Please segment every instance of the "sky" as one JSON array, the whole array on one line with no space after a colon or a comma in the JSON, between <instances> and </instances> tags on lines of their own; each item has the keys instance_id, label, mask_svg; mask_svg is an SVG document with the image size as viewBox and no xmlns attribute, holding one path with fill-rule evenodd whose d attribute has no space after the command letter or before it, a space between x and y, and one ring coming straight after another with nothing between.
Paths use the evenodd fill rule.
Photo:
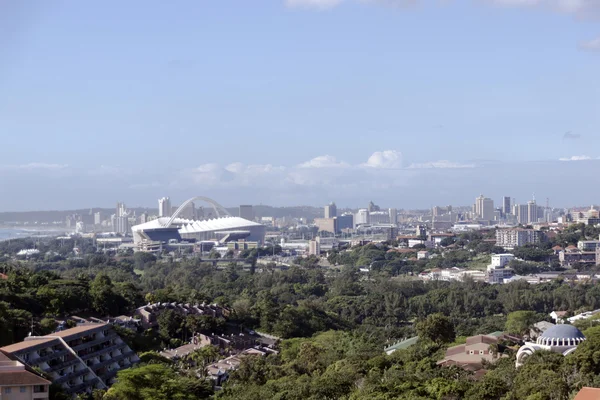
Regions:
<instances>
[{"instance_id":1,"label":"sky","mask_svg":"<svg viewBox=\"0 0 600 400\"><path fill-rule=\"evenodd\" d=\"M600 188L596 174L600 165L600 0L181 0L174 2L146 0L83 2L77 0L44 2L0 0L0 211L48 210L109 206L120 200L131 206L156 206L157 198L170 195L174 204L196 195L208 196L229 207L240 204L322 205L334 200L341 207L365 206L370 199L386 207L421 208L444 204L467 205L481 193L499 202L505 194L524 202L534 195L556 207L600 203Z\"/></svg>"}]
</instances>

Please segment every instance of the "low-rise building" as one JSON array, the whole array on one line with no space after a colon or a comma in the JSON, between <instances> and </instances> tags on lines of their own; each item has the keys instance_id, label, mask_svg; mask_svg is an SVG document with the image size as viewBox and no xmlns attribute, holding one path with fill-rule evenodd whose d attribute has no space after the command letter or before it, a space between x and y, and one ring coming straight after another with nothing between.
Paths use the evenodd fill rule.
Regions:
<instances>
[{"instance_id":1,"label":"low-rise building","mask_svg":"<svg viewBox=\"0 0 600 400\"><path fill-rule=\"evenodd\" d=\"M21 362L8 356L0 351L0 399L5 400L45 400L49 399L49 387L51 382L32 372L26 369L25 365Z\"/></svg>"},{"instance_id":2,"label":"low-rise building","mask_svg":"<svg viewBox=\"0 0 600 400\"><path fill-rule=\"evenodd\" d=\"M29 336L24 341L3 347L0 351L9 354L28 366L33 368L37 368L52 378L53 383L59 385L69 394L90 392L94 389L105 389L112 383L118 371L131 366L139 362L139 358L119 336L110 324L90 324L76 327L44 336Z\"/></svg>"},{"instance_id":3,"label":"low-rise building","mask_svg":"<svg viewBox=\"0 0 600 400\"><path fill-rule=\"evenodd\" d=\"M495 362L498 358L498 354L491 346L498 343L502 335L478 335L466 338L466 343L448 348L444 359L438 362L438 365L446 366L455 365L467 370L473 371L477 371L483 368L483 364L484 360L488 362Z\"/></svg>"},{"instance_id":4,"label":"low-rise building","mask_svg":"<svg viewBox=\"0 0 600 400\"><path fill-rule=\"evenodd\" d=\"M206 315L214 317L227 317L229 314L229 310L216 304L205 304L205 303L193 305L173 302L174 303L155 303L140 307L136 309L134 315L139 316L143 328L146 329L158 326L158 317L165 309L171 309L180 312L185 315Z\"/></svg>"},{"instance_id":5,"label":"low-rise building","mask_svg":"<svg viewBox=\"0 0 600 400\"><path fill-rule=\"evenodd\" d=\"M579 241L577 247L579 250L584 251L596 251L596 250L600 244L600 240L586 240L584 241Z\"/></svg>"}]
</instances>

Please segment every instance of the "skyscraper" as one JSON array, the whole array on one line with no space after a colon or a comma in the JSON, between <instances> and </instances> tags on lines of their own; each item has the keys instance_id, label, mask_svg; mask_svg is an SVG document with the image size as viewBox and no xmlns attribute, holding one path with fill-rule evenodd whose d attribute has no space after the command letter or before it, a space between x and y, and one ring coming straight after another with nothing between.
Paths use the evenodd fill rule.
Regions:
<instances>
[{"instance_id":1,"label":"skyscraper","mask_svg":"<svg viewBox=\"0 0 600 400\"><path fill-rule=\"evenodd\" d=\"M243 218L247 220L253 221L255 217L254 215L253 206L251 205L240 205L239 208L239 217Z\"/></svg>"},{"instance_id":2,"label":"skyscraper","mask_svg":"<svg viewBox=\"0 0 600 400\"><path fill-rule=\"evenodd\" d=\"M389 220L391 224L397 224L397 209L395 208L389 208L388 212L389 214Z\"/></svg>"},{"instance_id":3,"label":"skyscraper","mask_svg":"<svg viewBox=\"0 0 600 400\"><path fill-rule=\"evenodd\" d=\"M478 218L485 221L492 221L494 218L494 204L492 199L484 197L482 194L476 200L474 207L475 214Z\"/></svg>"},{"instance_id":4,"label":"skyscraper","mask_svg":"<svg viewBox=\"0 0 600 400\"><path fill-rule=\"evenodd\" d=\"M325 206L324 209L324 218L333 218L337 216L337 208L335 203L333 202L329 203L331 204Z\"/></svg>"},{"instance_id":5,"label":"skyscraper","mask_svg":"<svg viewBox=\"0 0 600 400\"><path fill-rule=\"evenodd\" d=\"M94 214L94 224L96 225L100 225L102 222L102 215L100 211L99 211Z\"/></svg>"},{"instance_id":6,"label":"skyscraper","mask_svg":"<svg viewBox=\"0 0 600 400\"><path fill-rule=\"evenodd\" d=\"M511 197L505 196L504 198L503 196L502 211L505 216L511 213Z\"/></svg>"},{"instance_id":7,"label":"skyscraper","mask_svg":"<svg viewBox=\"0 0 600 400\"><path fill-rule=\"evenodd\" d=\"M532 200L527 203L527 216L528 214L527 223L529 224L534 223L538 221L538 207L535 201L536 200Z\"/></svg>"},{"instance_id":8,"label":"skyscraper","mask_svg":"<svg viewBox=\"0 0 600 400\"><path fill-rule=\"evenodd\" d=\"M170 199L169 197L164 197L158 200L158 207L159 217L170 217L172 214L172 209Z\"/></svg>"},{"instance_id":9,"label":"skyscraper","mask_svg":"<svg viewBox=\"0 0 600 400\"><path fill-rule=\"evenodd\" d=\"M116 214L114 214L118 217L122 216L126 214L126 207L124 203L118 202L116 206Z\"/></svg>"}]
</instances>

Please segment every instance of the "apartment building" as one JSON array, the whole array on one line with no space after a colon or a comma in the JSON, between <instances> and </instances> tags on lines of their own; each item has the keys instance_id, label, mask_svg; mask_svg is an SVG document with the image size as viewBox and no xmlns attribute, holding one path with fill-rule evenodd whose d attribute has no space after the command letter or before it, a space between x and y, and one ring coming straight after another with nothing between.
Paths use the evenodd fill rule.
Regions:
<instances>
[{"instance_id":1,"label":"apartment building","mask_svg":"<svg viewBox=\"0 0 600 400\"><path fill-rule=\"evenodd\" d=\"M230 312L229 310L216 304L205 304L205 303L193 305L180 303L160 303L160 302L140 307L135 310L135 315L140 316L142 327L145 329L152 328L158 326L158 317L164 310L169 309L177 311L185 315L206 315L214 317L228 317Z\"/></svg>"},{"instance_id":2,"label":"apartment building","mask_svg":"<svg viewBox=\"0 0 600 400\"><path fill-rule=\"evenodd\" d=\"M96 388L101 389L107 388L113 381L118 371L129 367L139 362L139 358L119 336L110 324L87 324L48 335L27 337L24 341L0 348L0 350L16 358L22 363L33 368L38 368L52 378L52 382L61 386L69 394L89 392Z\"/></svg>"},{"instance_id":3,"label":"apartment building","mask_svg":"<svg viewBox=\"0 0 600 400\"><path fill-rule=\"evenodd\" d=\"M49 388L50 382L36 374L26 369L24 364L7 356L0 351L0 399L5 400L45 400L49 399Z\"/></svg>"},{"instance_id":4,"label":"apartment building","mask_svg":"<svg viewBox=\"0 0 600 400\"><path fill-rule=\"evenodd\" d=\"M539 243L545 240L545 236L544 232L538 230L517 228L515 229L498 229L496 232L496 245L506 249L510 249L528 244L534 244Z\"/></svg>"}]
</instances>

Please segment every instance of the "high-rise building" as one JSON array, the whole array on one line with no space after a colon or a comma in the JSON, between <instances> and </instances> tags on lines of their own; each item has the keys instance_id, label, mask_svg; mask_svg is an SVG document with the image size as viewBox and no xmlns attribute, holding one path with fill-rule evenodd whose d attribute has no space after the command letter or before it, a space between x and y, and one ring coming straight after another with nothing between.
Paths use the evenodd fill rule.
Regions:
<instances>
[{"instance_id":1,"label":"high-rise building","mask_svg":"<svg viewBox=\"0 0 600 400\"><path fill-rule=\"evenodd\" d=\"M502 211L505 216L511 213L511 197L505 196L504 198L503 196Z\"/></svg>"},{"instance_id":2,"label":"high-rise building","mask_svg":"<svg viewBox=\"0 0 600 400\"><path fill-rule=\"evenodd\" d=\"M94 214L94 224L96 225L100 225L102 222L102 215L100 211L99 211Z\"/></svg>"},{"instance_id":3,"label":"high-rise building","mask_svg":"<svg viewBox=\"0 0 600 400\"><path fill-rule=\"evenodd\" d=\"M170 217L172 214L172 209L170 199L169 197L164 197L158 200L158 209L159 217Z\"/></svg>"},{"instance_id":4,"label":"high-rise building","mask_svg":"<svg viewBox=\"0 0 600 400\"><path fill-rule=\"evenodd\" d=\"M309 255L313 255L318 256L320 255L320 237L316 237L316 238L310 241L309 244Z\"/></svg>"},{"instance_id":5,"label":"high-rise building","mask_svg":"<svg viewBox=\"0 0 600 400\"><path fill-rule=\"evenodd\" d=\"M338 232L347 229L353 229L354 225L354 216L351 214L344 214L341 216L335 217L337 227L336 228Z\"/></svg>"},{"instance_id":6,"label":"high-rise building","mask_svg":"<svg viewBox=\"0 0 600 400\"><path fill-rule=\"evenodd\" d=\"M368 205L368 211L371 212L376 211L380 211L380 207L372 202L371 200Z\"/></svg>"},{"instance_id":7,"label":"high-rise building","mask_svg":"<svg viewBox=\"0 0 600 400\"><path fill-rule=\"evenodd\" d=\"M331 204L325 206L324 209L324 218L333 218L337 216L337 208L335 203L333 202L329 203Z\"/></svg>"},{"instance_id":8,"label":"high-rise building","mask_svg":"<svg viewBox=\"0 0 600 400\"><path fill-rule=\"evenodd\" d=\"M126 215L127 212L126 207L124 203L118 202L116 206L116 216L119 217Z\"/></svg>"},{"instance_id":9,"label":"high-rise building","mask_svg":"<svg viewBox=\"0 0 600 400\"><path fill-rule=\"evenodd\" d=\"M247 220L253 221L255 217L254 215L253 206L251 205L240 205L239 208L239 217L243 218Z\"/></svg>"},{"instance_id":10,"label":"high-rise building","mask_svg":"<svg viewBox=\"0 0 600 400\"><path fill-rule=\"evenodd\" d=\"M139 219L139 223L142 224L148 222L148 216L147 212L143 212L140 216Z\"/></svg>"},{"instance_id":11,"label":"high-rise building","mask_svg":"<svg viewBox=\"0 0 600 400\"><path fill-rule=\"evenodd\" d=\"M362 225L370 223L369 212L367 209L359 209L355 217L355 226Z\"/></svg>"},{"instance_id":12,"label":"high-rise building","mask_svg":"<svg viewBox=\"0 0 600 400\"><path fill-rule=\"evenodd\" d=\"M524 205L514 204L512 208L513 210L513 214L516 218L518 223L521 224L527 224L528 222L529 215L528 214L528 205Z\"/></svg>"},{"instance_id":13,"label":"high-rise building","mask_svg":"<svg viewBox=\"0 0 600 400\"><path fill-rule=\"evenodd\" d=\"M494 218L494 203L492 199L484 197L485 196L481 195L476 200L474 207L474 211L477 217L481 220L488 221L492 221Z\"/></svg>"},{"instance_id":14,"label":"high-rise building","mask_svg":"<svg viewBox=\"0 0 600 400\"><path fill-rule=\"evenodd\" d=\"M194 202L190 202L182 209L179 215L180 218L194 220L196 219L196 210ZM178 207L173 207L176 211ZM171 214L172 215L174 214L174 210Z\"/></svg>"},{"instance_id":15,"label":"high-rise building","mask_svg":"<svg viewBox=\"0 0 600 400\"><path fill-rule=\"evenodd\" d=\"M130 228L129 219L127 215L123 216L116 217L115 221L116 225L115 232L121 234L125 234L129 233Z\"/></svg>"},{"instance_id":16,"label":"high-rise building","mask_svg":"<svg viewBox=\"0 0 600 400\"><path fill-rule=\"evenodd\" d=\"M398 214L397 209L393 208L389 208L388 212L389 214L389 222L392 224L397 224L397 218Z\"/></svg>"},{"instance_id":17,"label":"high-rise building","mask_svg":"<svg viewBox=\"0 0 600 400\"><path fill-rule=\"evenodd\" d=\"M527 223L529 224L534 223L538 221L538 207L536 204L535 200L534 200L527 202L527 214L528 212Z\"/></svg>"}]
</instances>

